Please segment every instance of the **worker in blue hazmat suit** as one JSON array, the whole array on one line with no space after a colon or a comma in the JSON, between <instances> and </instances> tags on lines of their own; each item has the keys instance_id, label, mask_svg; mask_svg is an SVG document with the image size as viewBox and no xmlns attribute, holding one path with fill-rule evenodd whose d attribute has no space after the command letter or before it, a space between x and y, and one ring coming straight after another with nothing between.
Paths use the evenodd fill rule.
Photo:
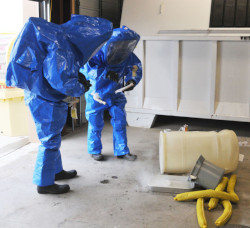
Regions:
<instances>
[{"instance_id":1,"label":"worker in blue hazmat suit","mask_svg":"<svg viewBox=\"0 0 250 228\"><path fill-rule=\"evenodd\" d=\"M25 93L25 101L28 105L34 120L38 137L41 143L38 152L33 179L33 181L37 186L38 193L47 193L56 194L68 192L70 188L69 185L63 185L55 184L55 180L68 179L75 177L77 174L76 170L64 171L62 164L61 155L59 150L61 143L61 132L66 122L68 105L65 101L67 97L79 97L90 88L90 83L79 74L79 68L88 61L89 58L96 53L112 34L112 23L104 19L77 15L73 15L70 21L64 24L60 25L48 22L40 18L30 18L23 28L16 40L11 53L10 62L8 66L6 78L6 84L24 89Z\"/></svg>"},{"instance_id":2,"label":"worker in blue hazmat suit","mask_svg":"<svg viewBox=\"0 0 250 228\"><path fill-rule=\"evenodd\" d=\"M127 90L131 90L138 84L142 77L142 69L141 62L133 52L140 38L140 37L137 33L125 26L121 27L123 28L114 29L112 36L104 45L96 55L87 62L80 70L86 77L92 85L89 91L85 93L86 101L86 117L88 121L88 153L97 161L103 160L103 156L101 153L102 148L101 137L101 133L104 126L104 111L108 110L111 117L111 122L113 129L113 141L114 155L119 158L123 158L131 161L135 160L137 156L131 154L127 144L126 125L126 116L125 109L126 99L123 92L116 93L116 91L124 86L131 85Z\"/></svg>"}]
</instances>

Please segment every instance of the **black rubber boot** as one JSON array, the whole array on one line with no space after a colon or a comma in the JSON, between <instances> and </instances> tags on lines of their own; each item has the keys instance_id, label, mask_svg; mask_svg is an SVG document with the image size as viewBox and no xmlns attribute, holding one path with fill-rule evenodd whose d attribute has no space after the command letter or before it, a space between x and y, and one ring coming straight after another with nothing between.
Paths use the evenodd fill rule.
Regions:
<instances>
[{"instance_id":1,"label":"black rubber boot","mask_svg":"<svg viewBox=\"0 0 250 228\"><path fill-rule=\"evenodd\" d=\"M104 160L104 156L101 154L92 154L91 156L94 160L99 161L100 161Z\"/></svg>"},{"instance_id":2,"label":"black rubber boot","mask_svg":"<svg viewBox=\"0 0 250 228\"><path fill-rule=\"evenodd\" d=\"M66 184L65 185L61 185L53 184L54 185L44 186L37 186L37 192L40 194L62 194L68 192L70 190L70 186Z\"/></svg>"},{"instance_id":3,"label":"black rubber boot","mask_svg":"<svg viewBox=\"0 0 250 228\"><path fill-rule=\"evenodd\" d=\"M129 153L129 154L118 156L117 157L117 158L124 159L130 161L135 161L137 159L137 155L133 155Z\"/></svg>"},{"instance_id":4,"label":"black rubber boot","mask_svg":"<svg viewBox=\"0 0 250 228\"><path fill-rule=\"evenodd\" d=\"M55 176L55 180L59 180L68 179L74 178L77 174L76 170L72 170L68 171L62 170L62 171L56 174Z\"/></svg>"}]
</instances>

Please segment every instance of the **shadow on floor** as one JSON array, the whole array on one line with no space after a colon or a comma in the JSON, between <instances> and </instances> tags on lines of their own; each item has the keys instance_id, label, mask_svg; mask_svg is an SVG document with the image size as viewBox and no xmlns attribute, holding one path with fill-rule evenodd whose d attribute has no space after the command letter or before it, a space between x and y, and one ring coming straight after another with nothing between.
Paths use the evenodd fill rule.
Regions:
<instances>
[{"instance_id":1,"label":"shadow on floor","mask_svg":"<svg viewBox=\"0 0 250 228\"><path fill-rule=\"evenodd\" d=\"M220 120L200 119L194 118L180 117L166 116L162 116L158 115L155 122L153 128L165 129L166 128L173 130L179 130L182 125L187 124L190 131L213 131L211 130L219 131L225 129L229 129L235 131L238 137L239 136L246 137L250 137L250 123L248 122L244 122L228 121Z\"/></svg>"}]
</instances>

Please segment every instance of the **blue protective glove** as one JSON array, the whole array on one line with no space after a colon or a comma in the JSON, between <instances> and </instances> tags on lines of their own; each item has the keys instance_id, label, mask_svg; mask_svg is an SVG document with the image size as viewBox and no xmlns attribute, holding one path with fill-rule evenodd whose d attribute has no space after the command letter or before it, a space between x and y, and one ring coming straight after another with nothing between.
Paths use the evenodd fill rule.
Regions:
<instances>
[{"instance_id":1,"label":"blue protective glove","mask_svg":"<svg viewBox=\"0 0 250 228\"><path fill-rule=\"evenodd\" d=\"M126 84L125 86L126 86L132 83L135 85L123 91L129 91L133 90L136 84L137 83L133 80L129 80Z\"/></svg>"},{"instance_id":2,"label":"blue protective glove","mask_svg":"<svg viewBox=\"0 0 250 228\"><path fill-rule=\"evenodd\" d=\"M78 73L78 81L82 84L83 84L85 91L86 93L92 85L90 82L90 80L87 80L84 74L83 74L79 72Z\"/></svg>"}]
</instances>

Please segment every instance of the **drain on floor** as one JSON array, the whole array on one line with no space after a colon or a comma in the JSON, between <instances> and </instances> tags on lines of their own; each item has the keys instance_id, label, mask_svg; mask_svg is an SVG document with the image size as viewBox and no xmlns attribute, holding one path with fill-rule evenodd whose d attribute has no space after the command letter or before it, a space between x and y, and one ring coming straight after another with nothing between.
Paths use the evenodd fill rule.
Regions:
<instances>
[{"instance_id":1,"label":"drain on floor","mask_svg":"<svg viewBox=\"0 0 250 228\"><path fill-rule=\"evenodd\" d=\"M105 179L99 182L103 184L108 184L109 182L109 180Z\"/></svg>"}]
</instances>

